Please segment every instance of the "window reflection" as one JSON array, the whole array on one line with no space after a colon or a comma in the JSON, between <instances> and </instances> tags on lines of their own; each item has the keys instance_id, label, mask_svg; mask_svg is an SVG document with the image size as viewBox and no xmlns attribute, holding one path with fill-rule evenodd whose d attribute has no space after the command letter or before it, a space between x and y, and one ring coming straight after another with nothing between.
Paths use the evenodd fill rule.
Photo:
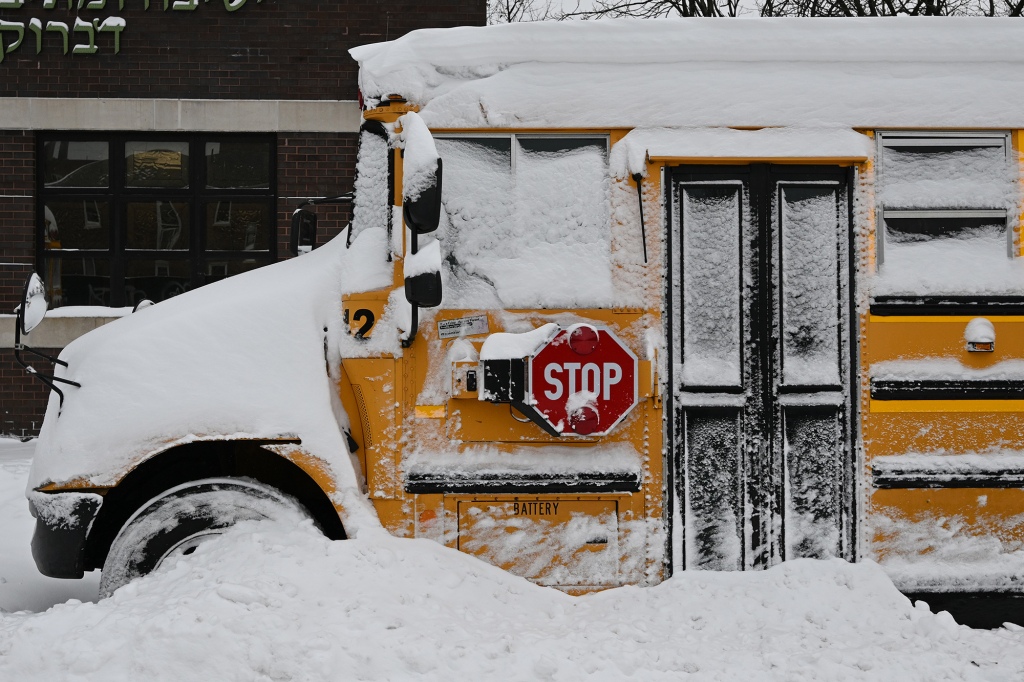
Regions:
<instances>
[{"instance_id":1,"label":"window reflection","mask_svg":"<svg viewBox=\"0 0 1024 682\"><path fill-rule=\"evenodd\" d=\"M125 305L133 306L145 299L158 302L177 296L191 288L191 278L188 260L154 259L130 259L126 262L124 285L124 295Z\"/></svg>"},{"instance_id":2,"label":"window reflection","mask_svg":"<svg viewBox=\"0 0 1024 682\"><path fill-rule=\"evenodd\" d=\"M234 188L268 188L270 184L270 167L271 153L270 144L266 142L238 141L206 142L205 150L207 173L206 187L220 189Z\"/></svg>"},{"instance_id":3,"label":"window reflection","mask_svg":"<svg viewBox=\"0 0 1024 682\"><path fill-rule=\"evenodd\" d=\"M164 134L114 133L85 140L43 134L35 151L41 168L37 183L39 220L37 237L51 305L133 306L142 299L160 301L203 284L274 262L277 246L274 160L276 141L273 135ZM191 164L192 151L203 155L200 163Z\"/></svg>"},{"instance_id":4,"label":"window reflection","mask_svg":"<svg viewBox=\"0 0 1024 682\"><path fill-rule=\"evenodd\" d=\"M140 187L185 188L189 186L189 146L187 142L125 142L125 181L127 187Z\"/></svg>"},{"instance_id":5,"label":"window reflection","mask_svg":"<svg viewBox=\"0 0 1024 682\"><path fill-rule=\"evenodd\" d=\"M48 249L81 250L97 249L108 250L110 245L110 217L109 204L105 201L90 199L78 200L51 200L44 205L44 247Z\"/></svg>"},{"instance_id":6,"label":"window reflection","mask_svg":"<svg viewBox=\"0 0 1024 682\"><path fill-rule=\"evenodd\" d=\"M52 308L66 305L111 306L110 274L110 263L108 258L76 258L70 257L58 258L50 257L45 260L44 270L45 274L44 281L47 287L47 297Z\"/></svg>"},{"instance_id":7,"label":"window reflection","mask_svg":"<svg viewBox=\"0 0 1024 682\"><path fill-rule=\"evenodd\" d=\"M270 246L270 210L267 204L248 202L222 202L207 203L207 212L206 249L210 251L267 251Z\"/></svg>"},{"instance_id":8,"label":"window reflection","mask_svg":"<svg viewBox=\"0 0 1024 682\"><path fill-rule=\"evenodd\" d=\"M133 202L128 205L127 216L127 233L126 248L131 249L164 250L188 250L190 241L189 224L189 204L181 202L154 201L152 202Z\"/></svg>"},{"instance_id":9,"label":"window reflection","mask_svg":"<svg viewBox=\"0 0 1024 682\"><path fill-rule=\"evenodd\" d=\"M251 259L210 259L206 261L205 282L209 283L271 264L273 261L268 258L255 258Z\"/></svg>"},{"instance_id":10,"label":"window reflection","mask_svg":"<svg viewBox=\"0 0 1024 682\"><path fill-rule=\"evenodd\" d=\"M41 157L43 169L43 182L46 187L100 188L109 186L109 144L104 141L49 140L44 142Z\"/></svg>"}]
</instances>

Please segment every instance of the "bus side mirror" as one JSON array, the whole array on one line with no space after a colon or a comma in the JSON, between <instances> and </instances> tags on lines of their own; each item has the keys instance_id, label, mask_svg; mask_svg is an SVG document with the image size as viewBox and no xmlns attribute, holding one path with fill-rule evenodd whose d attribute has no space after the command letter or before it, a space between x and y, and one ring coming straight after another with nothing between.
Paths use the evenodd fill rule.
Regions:
<instances>
[{"instance_id":1,"label":"bus side mirror","mask_svg":"<svg viewBox=\"0 0 1024 682\"><path fill-rule=\"evenodd\" d=\"M290 240L290 249L293 255L299 255L310 252L316 245L317 214L313 211L306 208L300 208L292 213Z\"/></svg>"},{"instance_id":2,"label":"bus side mirror","mask_svg":"<svg viewBox=\"0 0 1024 682\"><path fill-rule=\"evenodd\" d=\"M416 234L427 234L437 230L440 220L442 182L442 160L438 157L433 179L433 183L428 187L421 190L418 196L414 199L403 198L403 214L406 225Z\"/></svg>"},{"instance_id":3,"label":"bus side mirror","mask_svg":"<svg viewBox=\"0 0 1024 682\"><path fill-rule=\"evenodd\" d=\"M440 305L442 298L442 281L440 271L422 273L405 279L405 292L407 300L411 303L421 308L432 308Z\"/></svg>"},{"instance_id":4,"label":"bus side mirror","mask_svg":"<svg viewBox=\"0 0 1024 682\"><path fill-rule=\"evenodd\" d=\"M20 334L29 334L43 319L48 309L48 304L45 297L45 287L43 281L36 273L32 273L27 280L23 292L23 298L22 303L17 310L17 324L20 328Z\"/></svg>"}]
</instances>

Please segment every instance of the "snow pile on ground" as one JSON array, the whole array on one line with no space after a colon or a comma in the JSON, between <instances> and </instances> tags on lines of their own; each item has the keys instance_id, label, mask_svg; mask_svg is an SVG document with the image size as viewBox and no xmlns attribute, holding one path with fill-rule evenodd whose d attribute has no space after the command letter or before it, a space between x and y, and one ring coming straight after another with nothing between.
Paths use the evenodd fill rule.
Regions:
<instances>
[{"instance_id":1,"label":"snow pile on ground","mask_svg":"<svg viewBox=\"0 0 1024 682\"><path fill-rule=\"evenodd\" d=\"M1024 633L1018 628L988 632L957 626L948 615L912 607L876 565L800 560L758 573L687 572L653 588L620 588L578 598L538 586L429 540L408 540L383 535L330 543L301 519L244 525L151 576L130 584L97 604L76 601L96 598L95 573L83 582L41 578L32 567L28 544L32 525L22 492L33 445L0 440L0 680L218 680L601 680L644 679L657 680L1018 680L1024 677ZM10 612L15 609L42 609L58 604L44 613Z\"/></svg>"},{"instance_id":2,"label":"snow pile on ground","mask_svg":"<svg viewBox=\"0 0 1024 682\"><path fill-rule=\"evenodd\" d=\"M757 574L687 572L655 588L621 588L579 598L534 585L432 541L389 538L329 542L302 520L244 526L156 574L129 585L97 604L69 602L41 614L0 614L0 679L213 680L404 680L503 679L508 680L647 679L896 680L1019 680L1024 673L1024 634L1018 631L975 631L956 625L949 616L911 607L875 565L797 560Z\"/></svg>"},{"instance_id":3,"label":"snow pile on ground","mask_svg":"<svg viewBox=\"0 0 1024 682\"><path fill-rule=\"evenodd\" d=\"M74 581L47 578L39 574L30 555L30 543L34 526L25 496L25 484L35 446L34 442L23 443L9 438L0 438L0 611L30 610L39 611L69 599L94 600L97 596L99 573L88 574L85 579Z\"/></svg>"},{"instance_id":4,"label":"snow pile on ground","mask_svg":"<svg viewBox=\"0 0 1024 682\"><path fill-rule=\"evenodd\" d=\"M777 126L918 127L1021 127L1024 123L1024 72L1020 67L1024 25L1012 20L943 17L932 19L737 19L722 23L693 19L544 22L416 31L391 42L358 47L349 51L360 64L360 90L371 101L399 92L417 106L429 127Z\"/></svg>"}]
</instances>

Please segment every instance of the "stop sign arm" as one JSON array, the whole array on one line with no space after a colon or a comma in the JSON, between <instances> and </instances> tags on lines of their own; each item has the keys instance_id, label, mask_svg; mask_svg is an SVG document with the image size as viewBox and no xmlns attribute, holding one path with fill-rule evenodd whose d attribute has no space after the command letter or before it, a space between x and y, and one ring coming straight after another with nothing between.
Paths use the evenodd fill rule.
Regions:
<instances>
[{"instance_id":1,"label":"stop sign arm","mask_svg":"<svg viewBox=\"0 0 1024 682\"><path fill-rule=\"evenodd\" d=\"M527 361L521 357L510 359L482 359L483 389L480 394L480 399L495 403L508 403L551 436L558 437L563 435L557 430L532 406L525 403L527 375Z\"/></svg>"}]
</instances>

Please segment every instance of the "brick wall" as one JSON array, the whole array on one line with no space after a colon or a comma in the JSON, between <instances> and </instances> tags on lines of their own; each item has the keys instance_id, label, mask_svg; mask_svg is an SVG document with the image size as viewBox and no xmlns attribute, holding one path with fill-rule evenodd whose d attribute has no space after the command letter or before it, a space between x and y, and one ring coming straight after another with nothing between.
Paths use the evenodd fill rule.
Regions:
<instances>
[{"instance_id":1,"label":"brick wall","mask_svg":"<svg viewBox=\"0 0 1024 682\"><path fill-rule=\"evenodd\" d=\"M281 133L278 138L278 226L278 252L282 257L288 254L289 225L292 213L300 202L298 197L336 196L352 190L358 134L293 134ZM323 205L316 208L318 219L318 244L322 244L340 232L350 220L351 214L348 206Z\"/></svg>"},{"instance_id":2,"label":"brick wall","mask_svg":"<svg viewBox=\"0 0 1024 682\"><path fill-rule=\"evenodd\" d=\"M356 45L396 38L416 28L484 24L486 7L485 0L450 0L446 2L397 2L378 0L232 0L233 4L245 3L236 11L228 13L222 0L197 1L194 11L177 11L165 0L133 0L123 3L108 1L104 10L75 9L82 3L57 2L55 9L45 10L42 2L34 0L17 9L0 9L0 20L28 25L31 19L74 26L76 18L89 23L119 16L126 24L120 35L120 53L114 54L114 33L95 33L95 54L73 54L75 44L87 44L87 33L71 31L66 55L62 37L57 31L43 31L38 55L35 35L26 28L23 43L0 62L0 97L66 97L70 96L247 99L356 99L356 65L346 51ZM14 34L3 33L4 45L11 46Z\"/></svg>"},{"instance_id":3,"label":"brick wall","mask_svg":"<svg viewBox=\"0 0 1024 682\"><path fill-rule=\"evenodd\" d=\"M37 435L44 416L50 390L39 380L30 376L15 360L13 350L9 349L0 349L0 428L0 434L21 437ZM50 363L41 359L37 360L26 356L26 360L41 372L50 373ZM60 349L38 349L42 352L55 356Z\"/></svg>"},{"instance_id":4,"label":"brick wall","mask_svg":"<svg viewBox=\"0 0 1024 682\"><path fill-rule=\"evenodd\" d=\"M86 31L69 31L67 55L59 32L43 31L38 53L35 36L27 27L20 47L6 54L15 34L0 33L0 97L91 97L231 99L356 99L357 66L346 51L353 46L395 38L418 28L485 24L486 0L455 0L428 3L340 0L198 0L194 11L177 11L166 0L129 0L123 9L113 0L102 10L76 9L80 3L59 1L52 11L33 0L16 9L0 9L0 20L28 25L31 19L74 26L77 19L91 23L118 16L124 21L119 53L114 54L114 33L95 33L96 54L73 54L74 45L87 42ZM0 130L0 313L10 312L18 304L26 276L35 268L35 132ZM352 190L357 134L278 134L278 255L287 257L289 218L302 197L337 195ZM38 432L49 390L15 363L12 349L0 349L0 434L23 436ZM351 218L348 206L318 206L319 244L338 234ZM242 6L230 13L225 4ZM40 371L50 364L39 361Z\"/></svg>"}]
</instances>

